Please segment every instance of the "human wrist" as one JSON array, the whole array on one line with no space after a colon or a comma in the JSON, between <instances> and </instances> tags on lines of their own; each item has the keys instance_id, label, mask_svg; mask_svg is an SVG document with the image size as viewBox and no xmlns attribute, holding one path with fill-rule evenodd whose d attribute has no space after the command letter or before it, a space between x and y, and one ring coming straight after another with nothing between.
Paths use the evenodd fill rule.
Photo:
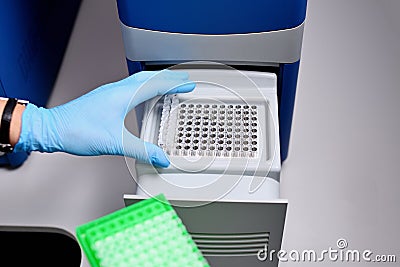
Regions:
<instances>
[{"instance_id":1,"label":"human wrist","mask_svg":"<svg viewBox=\"0 0 400 267\"><path fill-rule=\"evenodd\" d=\"M46 113L48 110L44 108L38 107L36 105L30 103L26 107L22 114L21 121L20 135L18 141L14 147L14 151L18 152L22 151L26 152L37 151L46 152L46 150L44 149L47 138L48 140L45 130Z\"/></svg>"},{"instance_id":2,"label":"human wrist","mask_svg":"<svg viewBox=\"0 0 400 267\"><path fill-rule=\"evenodd\" d=\"M17 104L14 110L11 121L10 128L10 143L12 147L15 147L20 137L22 121L22 115L26 107L26 106L21 104Z\"/></svg>"},{"instance_id":3,"label":"human wrist","mask_svg":"<svg viewBox=\"0 0 400 267\"><path fill-rule=\"evenodd\" d=\"M6 104L6 100L4 100L0 99L0 114L2 114L5 106ZM0 122L0 127L1 125L1 120Z\"/></svg>"},{"instance_id":4,"label":"human wrist","mask_svg":"<svg viewBox=\"0 0 400 267\"><path fill-rule=\"evenodd\" d=\"M0 130L1 128L1 117L3 113L3 111L5 107L7 100L0 99Z\"/></svg>"}]
</instances>

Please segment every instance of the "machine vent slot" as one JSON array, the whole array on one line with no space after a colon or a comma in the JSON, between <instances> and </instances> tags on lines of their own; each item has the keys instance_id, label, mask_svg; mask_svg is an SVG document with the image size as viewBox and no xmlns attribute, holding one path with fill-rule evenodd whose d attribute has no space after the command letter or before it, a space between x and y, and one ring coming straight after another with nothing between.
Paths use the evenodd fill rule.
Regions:
<instances>
[{"instance_id":1,"label":"machine vent slot","mask_svg":"<svg viewBox=\"0 0 400 267\"><path fill-rule=\"evenodd\" d=\"M241 233L221 234L195 233L191 233L192 238L198 247L202 252L204 256L248 256L257 255L258 251L264 249L268 246L270 232L260 232L258 233Z\"/></svg>"}]
</instances>

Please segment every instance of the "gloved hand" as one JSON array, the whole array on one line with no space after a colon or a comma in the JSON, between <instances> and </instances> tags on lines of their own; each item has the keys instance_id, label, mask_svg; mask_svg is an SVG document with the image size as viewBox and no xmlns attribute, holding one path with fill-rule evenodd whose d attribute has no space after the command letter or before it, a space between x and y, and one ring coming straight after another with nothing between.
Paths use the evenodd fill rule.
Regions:
<instances>
[{"instance_id":1,"label":"gloved hand","mask_svg":"<svg viewBox=\"0 0 400 267\"><path fill-rule=\"evenodd\" d=\"M157 72L139 72L120 81L104 85L68 103L50 109L39 108L33 104L28 104L22 116L21 134L18 142L15 146L14 151L66 152L71 154L92 156L97 155L124 155L161 167L169 167L169 161L160 147L144 141L133 135L125 128L124 121L126 114L139 104L158 95L189 92L194 89L195 83L188 80L188 73L179 71L164 70Z\"/></svg>"}]
</instances>

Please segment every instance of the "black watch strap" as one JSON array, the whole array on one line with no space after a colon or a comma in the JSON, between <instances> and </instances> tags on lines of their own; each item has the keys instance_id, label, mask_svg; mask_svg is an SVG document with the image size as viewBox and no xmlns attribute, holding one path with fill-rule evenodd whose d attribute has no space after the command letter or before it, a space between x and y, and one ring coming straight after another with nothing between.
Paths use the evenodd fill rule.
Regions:
<instances>
[{"instance_id":1,"label":"black watch strap","mask_svg":"<svg viewBox=\"0 0 400 267\"><path fill-rule=\"evenodd\" d=\"M0 144L4 144L5 145L10 144L10 127L12 116L12 114L18 102L19 101L15 98L9 98L4 108L2 115L0 127Z\"/></svg>"}]
</instances>

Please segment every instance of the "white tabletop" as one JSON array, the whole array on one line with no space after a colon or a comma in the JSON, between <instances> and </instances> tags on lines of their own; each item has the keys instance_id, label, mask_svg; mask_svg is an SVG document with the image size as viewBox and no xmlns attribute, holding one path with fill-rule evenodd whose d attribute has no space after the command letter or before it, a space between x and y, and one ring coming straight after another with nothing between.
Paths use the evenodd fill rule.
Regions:
<instances>
[{"instance_id":1,"label":"white tabletop","mask_svg":"<svg viewBox=\"0 0 400 267\"><path fill-rule=\"evenodd\" d=\"M289 205L282 249L300 251L305 249L319 251L335 246L339 238L346 238L350 249L370 250L377 254L396 254L399 262L400 219L398 205L400 201L400 180L398 164L400 145L400 106L397 102L400 98L400 19L397 15L400 9L400 0L309 0L289 156L283 165L281 180L281 197L289 200ZM0 169L0 225L57 227L74 234L76 226L109 213L124 206L122 194L135 192L135 185L123 158L110 156L90 157L78 157L61 153L49 154L33 153L21 167L15 170ZM115 1L84 0L50 101L48 106L55 106L73 99L105 83L117 80L127 75L125 60ZM308 262L294 263L289 261L279 266L309 266ZM383 266L383 263L369 263L368 266ZM317 265L339 264L327 261ZM361 265L346 262L346 266ZM89 266L84 258L82 266ZM387 262L384 266L396 266Z\"/></svg>"}]
</instances>

